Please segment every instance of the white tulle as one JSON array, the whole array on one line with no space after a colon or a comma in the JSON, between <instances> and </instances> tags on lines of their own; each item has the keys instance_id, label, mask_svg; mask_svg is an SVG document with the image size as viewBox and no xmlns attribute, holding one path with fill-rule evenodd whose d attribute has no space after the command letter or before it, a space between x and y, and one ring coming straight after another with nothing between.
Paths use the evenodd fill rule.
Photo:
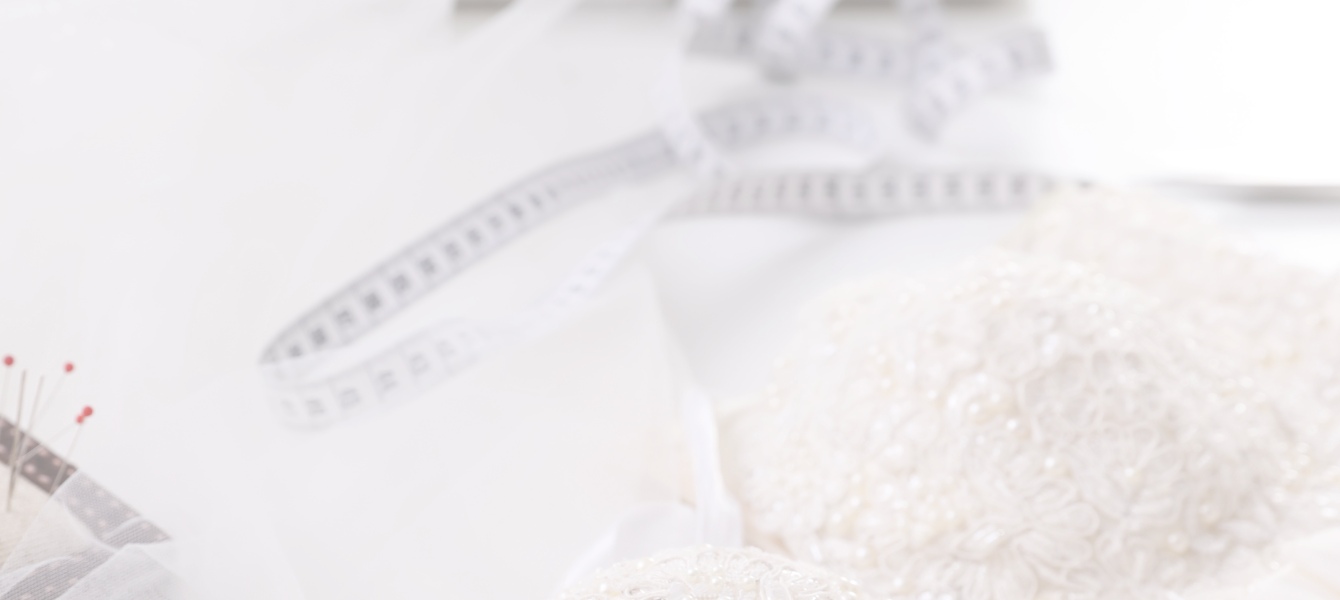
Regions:
<instances>
[{"instance_id":1,"label":"white tulle","mask_svg":"<svg viewBox=\"0 0 1340 600\"><path fill-rule=\"evenodd\" d=\"M44 503L0 567L0 598L40 598L70 600L182 600L193 597L171 566L172 541L160 541L151 543L118 545L109 543L120 529L144 526L143 518L133 519L102 536L95 534L74 514L83 507L96 505L101 501L93 495L94 486L83 485L84 474L76 473ZM90 569L64 570L61 566L75 564L97 565Z\"/></svg>"}]
</instances>

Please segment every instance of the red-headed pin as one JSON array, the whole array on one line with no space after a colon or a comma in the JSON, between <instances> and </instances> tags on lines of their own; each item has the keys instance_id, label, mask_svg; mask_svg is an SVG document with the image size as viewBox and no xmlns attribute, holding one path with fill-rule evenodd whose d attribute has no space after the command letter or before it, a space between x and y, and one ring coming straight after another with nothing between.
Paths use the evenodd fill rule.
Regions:
<instances>
[{"instance_id":1,"label":"red-headed pin","mask_svg":"<svg viewBox=\"0 0 1340 600\"><path fill-rule=\"evenodd\" d=\"M66 362L63 366L63 370L60 376L52 387L51 391L43 405L41 414L34 412L32 421L29 425L30 432L35 428L37 419L44 416L48 412L55 406L55 401L65 379L73 373L75 366L72 362Z\"/></svg>"},{"instance_id":2,"label":"red-headed pin","mask_svg":"<svg viewBox=\"0 0 1340 600\"><path fill-rule=\"evenodd\" d=\"M53 494L55 490L62 482L62 478L71 460L85 420L92 416L95 410L90 406L85 406L75 417L76 428L69 449L65 455L61 466L52 482L51 487L48 492Z\"/></svg>"},{"instance_id":3,"label":"red-headed pin","mask_svg":"<svg viewBox=\"0 0 1340 600\"><path fill-rule=\"evenodd\" d=\"M7 394L11 368L14 363L14 359L12 355L5 355L3 358L3 364L5 367L3 382L3 388L0 388L0 416L2 416L7 408Z\"/></svg>"},{"instance_id":4,"label":"red-headed pin","mask_svg":"<svg viewBox=\"0 0 1340 600\"><path fill-rule=\"evenodd\" d=\"M10 475L6 497L6 512L10 512L18 474L21 452L24 445L24 433L21 426L23 413L26 379L26 370L20 373L19 393L16 416L11 429L12 433L9 462L10 466Z\"/></svg>"}]
</instances>

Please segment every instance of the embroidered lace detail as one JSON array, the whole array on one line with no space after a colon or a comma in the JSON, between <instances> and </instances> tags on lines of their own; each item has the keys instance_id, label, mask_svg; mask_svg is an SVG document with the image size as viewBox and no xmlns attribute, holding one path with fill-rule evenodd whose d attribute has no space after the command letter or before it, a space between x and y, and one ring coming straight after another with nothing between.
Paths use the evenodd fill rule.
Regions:
<instances>
[{"instance_id":1,"label":"embroidered lace detail","mask_svg":"<svg viewBox=\"0 0 1340 600\"><path fill-rule=\"evenodd\" d=\"M1176 319L1189 322L1224 351L1250 359L1259 372L1274 379L1273 386L1303 386L1294 393L1281 395L1283 400L1293 400L1290 413L1300 419L1296 425L1322 447L1317 451L1333 457L1340 446L1340 424L1335 419L1340 407L1340 278L1285 264L1266 255L1243 248L1236 239L1176 204L1143 197L1107 191L1054 197L1040 206L1020 230L1005 240L1005 248L1079 263L1128 283L1159 299L1163 309Z\"/></svg>"},{"instance_id":2,"label":"embroidered lace detail","mask_svg":"<svg viewBox=\"0 0 1340 600\"><path fill-rule=\"evenodd\" d=\"M1204 329L1214 321L1192 319L1148 291L1069 262L995 252L936 282L917 286L878 280L838 290L808 316L798 343L778 364L772 382L747 409L724 423L725 457L754 542L856 577L873 596L922 599L1135 598L1191 590L1253 571L1283 533L1302 527L1308 516L1335 510L1327 495L1311 493L1322 476L1307 432L1296 428L1294 389L1259 374L1259 360L1227 347Z\"/></svg>"}]
</instances>

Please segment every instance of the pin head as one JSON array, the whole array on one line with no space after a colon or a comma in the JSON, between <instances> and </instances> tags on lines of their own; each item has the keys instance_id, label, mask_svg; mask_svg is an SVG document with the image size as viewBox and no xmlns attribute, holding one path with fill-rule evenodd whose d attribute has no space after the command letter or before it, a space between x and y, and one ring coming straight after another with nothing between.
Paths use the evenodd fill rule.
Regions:
<instances>
[{"instance_id":1,"label":"pin head","mask_svg":"<svg viewBox=\"0 0 1340 600\"><path fill-rule=\"evenodd\" d=\"M14 358L10 355L6 355L3 359L3 364L7 367L12 366L14 362Z\"/></svg>"},{"instance_id":2,"label":"pin head","mask_svg":"<svg viewBox=\"0 0 1340 600\"><path fill-rule=\"evenodd\" d=\"M76 424L82 425L86 418L92 416L93 410L91 406L85 406L81 411L76 417Z\"/></svg>"},{"instance_id":3,"label":"pin head","mask_svg":"<svg viewBox=\"0 0 1340 600\"><path fill-rule=\"evenodd\" d=\"M66 362L64 366L64 372L67 373L71 373L74 369L74 364L70 362Z\"/></svg>"}]
</instances>

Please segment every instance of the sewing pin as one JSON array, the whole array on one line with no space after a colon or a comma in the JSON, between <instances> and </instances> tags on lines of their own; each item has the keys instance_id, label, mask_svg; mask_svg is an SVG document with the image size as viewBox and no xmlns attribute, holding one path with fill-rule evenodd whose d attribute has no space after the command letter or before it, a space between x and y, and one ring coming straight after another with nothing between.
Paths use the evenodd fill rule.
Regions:
<instances>
[{"instance_id":1,"label":"sewing pin","mask_svg":"<svg viewBox=\"0 0 1340 600\"><path fill-rule=\"evenodd\" d=\"M62 382L72 373L75 368L73 362L65 362L62 373L53 386L40 416L44 417L46 412L49 412L55 404L54 402L61 387ZM35 431L36 422L39 417L35 404L32 419L27 430Z\"/></svg>"},{"instance_id":2,"label":"sewing pin","mask_svg":"<svg viewBox=\"0 0 1340 600\"><path fill-rule=\"evenodd\" d=\"M4 373L3 384L3 388L0 388L0 415L2 417L7 407L7 397L8 385L14 359L12 355L5 355L3 359Z\"/></svg>"},{"instance_id":3,"label":"sewing pin","mask_svg":"<svg viewBox=\"0 0 1340 600\"><path fill-rule=\"evenodd\" d=\"M23 432L19 425L21 423L24 405L26 378L26 371L21 371L19 393L16 417L13 428L14 434L12 440L9 463L11 468L6 503L6 512L10 511L12 507L12 500L15 488L21 447L23 443Z\"/></svg>"},{"instance_id":4,"label":"sewing pin","mask_svg":"<svg viewBox=\"0 0 1340 600\"><path fill-rule=\"evenodd\" d=\"M85 406L75 418L76 428L68 450L65 456L49 491L49 494L54 492L57 487L61 482L63 476L72 458L84 421L93 415L93 408L90 406Z\"/></svg>"}]
</instances>

